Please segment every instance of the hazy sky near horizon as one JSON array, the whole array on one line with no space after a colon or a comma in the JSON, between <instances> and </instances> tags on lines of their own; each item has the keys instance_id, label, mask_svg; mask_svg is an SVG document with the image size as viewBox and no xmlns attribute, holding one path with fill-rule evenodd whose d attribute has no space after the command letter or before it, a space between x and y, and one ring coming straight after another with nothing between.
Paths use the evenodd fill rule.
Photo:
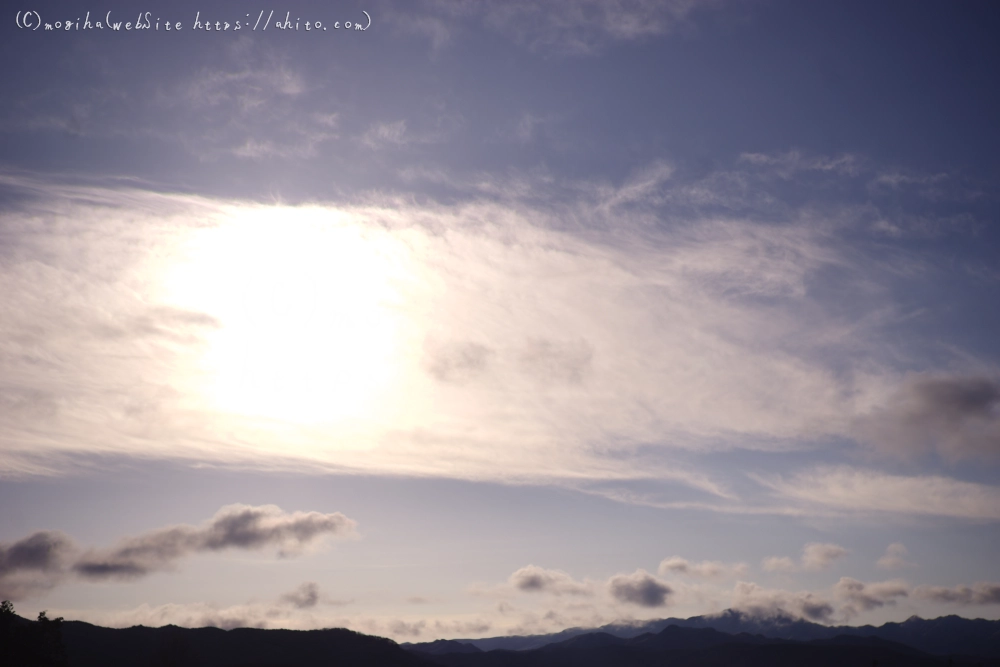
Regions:
<instances>
[{"instance_id":1,"label":"hazy sky near horizon","mask_svg":"<svg viewBox=\"0 0 1000 667\"><path fill-rule=\"evenodd\" d=\"M1000 8L993 2L795 2L775 0L434 0L391 2L286 2L286 5L44 2L4 11L0 140L0 594L26 616L40 611L107 625L347 627L404 641L547 632L624 620L705 614L729 608L855 625L945 614L1000 619L1000 87Z\"/></svg>"}]
</instances>

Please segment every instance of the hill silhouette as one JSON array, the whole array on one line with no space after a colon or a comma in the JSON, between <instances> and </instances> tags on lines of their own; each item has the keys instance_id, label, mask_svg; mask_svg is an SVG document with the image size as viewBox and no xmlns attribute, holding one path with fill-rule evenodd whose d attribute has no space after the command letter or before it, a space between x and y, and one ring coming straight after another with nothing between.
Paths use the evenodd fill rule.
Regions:
<instances>
[{"instance_id":1,"label":"hill silhouette","mask_svg":"<svg viewBox=\"0 0 1000 667\"><path fill-rule=\"evenodd\" d=\"M646 633L627 639L607 633L586 633L535 649L516 651L498 649L480 654L454 653L431 656L432 661L445 667L649 667L668 664L672 667L719 667L737 665L744 667L790 667L804 665L819 667L866 666L889 667L983 667L1000 665L1000 660L969 655L939 656L929 654L909 646L876 637L841 636L805 641L772 638L744 633L735 635L708 628L686 628L670 625L658 633Z\"/></svg>"},{"instance_id":2,"label":"hill silhouette","mask_svg":"<svg viewBox=\"0 0 1000 667\"><path fill-rule=\"evenodd\" d=\"M79 621L44 620L31 621L18 616L11 611L0 628L0 662L3 667L163 667L328 667L332 665L347 667L426 667L430 664L418 655L405 651L392 640L363 634L345 629L332 629L301 631L288 630L196 628L192 629L170 626L155 628L139 626L123 629L106 628Z\"/></svg>"},{"instance_id":3,"label":"hill silhouette","mask_svg":"<svg viewBox=\"0 0 1000 667\"><path fill-rule=\"evenodd\" d=\"M519 651L531 650L579 636L598 632L627 639L649 633L656 634L672 625L684 628L709 628L733 635L745 634L804 642L812 640L830 639L840 636L874 637L909 646L934 655L977 655L1000 658L1000 621L968 619L953 615L931 619L924 619L914 616L901 623L887 623L880 626L827 626L784 615L761 617L734 610L727 610L719 614L698 616L686 619L670 618L629 624L623 623L610 624L596 628L573 628L547 635L512 636L477 639L460 639L456 641L475 646L485 651L499 649Z\"/></svg>"},{"instance_id":4,"label":"hill silhouette","mask_svg":"<svg viewBox=\"0 0 1000 667\"><path fill-rule=\"evenodd\" d=\"M474 642L491 640L441 640L402 647L391 640L342 629L300 631L286 630L159 627L106 628L83 622L47 618L43 612L35 622L19 617L8 603L0 612L0 664L4 667L305 667L336 666L433 667L645 667L655 665L696 666L790 667L794 665L880 667L1000 667L1000 646L997 641L1000 622L946 617L930 620L915 618L874 628L833 628L792 620L768 619L761 621L730 612L714 617L695 617L686 621L697 626L716 620L725 627L755 627L771 633L807 635L836 633L829 636L796 639L743 631L734 633L710 627L684 627L667 619L635 625L612 625L599 632L574 631L528 638L533 643L552 636L559 639L528 650L495 649L483 652ZM872 630L909 640L901 641L871 634ZM917 643L934 647L937 653L924 650ZM655 631L647 630L665 622L669 624Z\"/></svg>"}]
</instances>

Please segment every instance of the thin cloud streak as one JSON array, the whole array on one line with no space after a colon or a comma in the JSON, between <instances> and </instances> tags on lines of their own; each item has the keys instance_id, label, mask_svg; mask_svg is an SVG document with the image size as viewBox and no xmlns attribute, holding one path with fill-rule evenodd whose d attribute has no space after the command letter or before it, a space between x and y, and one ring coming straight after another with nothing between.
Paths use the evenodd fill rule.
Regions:
<instances>
[{"instance_id":1,"label":"thin cloud streak","mask_svg":"<svg viewBox=\"0 0 1000 667\"><path fill-rule=\"evenodd\" d=\"M881 512L995 521L1000 519L1000 489L993 486L933 475L911 476L891 475L875 471L842 466L828 466L800 472L789 477L754 475L750 476L772 491L774 495L786 501L807 503L823 508L856 513Z\"/></svg>"}]
</instances>

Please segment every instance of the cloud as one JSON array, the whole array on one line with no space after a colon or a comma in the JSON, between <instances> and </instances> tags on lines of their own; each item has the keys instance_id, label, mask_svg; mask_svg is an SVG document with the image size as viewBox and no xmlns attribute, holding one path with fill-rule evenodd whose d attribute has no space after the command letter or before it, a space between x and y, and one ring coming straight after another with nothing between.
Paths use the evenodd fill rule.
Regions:
<instances>
[{"instance_id":1,"label":"cloud","mask_svg":"<svg viewBox=\"0 0 1000 667\"><path fill-rule=\"evenodd\" d=\"M775 557L767 557L762 560L762 567L765 571L780 572L793 572L799 569L798 564L792 559L788 557Z\"/></svg>"},{"instance_id":2,"label":"cloud","mask_svg":"<svg viewBox=\"0 0 1000 667\"><path fill-rule=\"evenodd\" d=\"M647 39L669 33L699 9L723 4L716 0L561 0L540 4L524 0L476 2L451 2L440 0L430 0L421 4L420 18L397 16L393 22L410 32L423 33L430 38L436 50L452 40L457 20L476 21L534 51L570 56L597 54L611 44Z\"/></svg>"},{"instance_id":3,"label":"cloud","mask_svg":"<svg viewBox=\"0 0 1000 667\"><path fill-rule=\"evenodd\" d=\"M658 572L661 576L670 573L677 573L700 578L717 578L739 576L745 575L748 569L746 563L728 564L717 561L710 561L692 562L678 556L674 556L662 561L658 568Z\"/></svg>"},{"instance_id":4,"label":"cloud","mask_svg":"<svg viewBox=\"0 0 1000 667\"><path fill-rule=\"evenodd\" d=\"M908 553L907 548L901 543L896 542L889 545L884 554L876 563L878 567L885 569L898 569L911 567L915 567L915 564L906 560Z\"/></svg>"},{"instance_id":5,"label":"cloud","mask_svg":"<svg viewBox=\"0 0 1000 667\"><path fill-rule=\"evenodd\" d=\"M13 543L0 543L0 599L19 600L36 595L49 589L58 584L63 575L66 562L76 552L76 547L69 537L57 531L40 531Z\"/></svg>"},{"instance_id":6,"label":"cloud","mask_svg":"<svg viewBox=\"0 0 1000 667\"><path fill-rule=\"evenodd\" d=\"M774 618L780 616L790 616L820 622L828 621L833 615L834 609L830 603L809 592L791 592L775 589L765 589L754 583L739 581L734 588L731 608L744 612L758 618Z\"/></svg>"},{"instance_id":7,"label":"cloud","mask_svg":"<svg viewBox=\"0 0 1000 667\"><path fill-rule=\"evenodd\" d=\"M823 570L828 569L833 562L846 556L849 552L845 549L835 544L827 543L807 543L803 549L802 564L803 569L808 570Z\"/></svg>"},{"instance_id":8,"label":"cloud","mask_svg":"<svg viewBox=\"0 0 1000 667\"><path fill-rule=\"evenodd\" d=\"M782 154L745 153L740 156L740 161L759 167L765 167L772 170L782 178L789 179L801 172L825 172L849 176L857 175L862 169L862 160L856 155L846 154L835 157L831 157L819 155L807 156L796 150L792 150Z\"/></svg>"},{"instance_id":9,"label":"cloud","mask_svg":"<svg viewBox=\"0 0 1000 667\"><path fill-rule=\"evenodd\" d=\"M932 515L984 520L1000 520L1000 489L994 486L962 481L940 476L901 476L843 466L822 466L811 470L797 473L790 478L751 476L786 501L811 504L843 511L864 513L881 512L921 515Z\"/></svg>"},{"instance_id":10,"label":"cloud","mask_svg":"<svg viewBox=\"0 0 1000 667\"><path fill-rule=\"evenodd\" d=\"M220 60L159 89L148 112L155 113L155 121L150 122L146 133L170 143L178 143L201 160L214 160L227 156L256 161L271 158L314 158L323 144L338 139L338 112L330 110L328 102L317 95L322 87L308 81L305 73L274 51L248 40L237 38L224 51Z\"/></svg>"},{"instance_id":11,"label":"cloud","mask_svg":"<svg viewBox=\"0 0 1000 667\"><path fill-rule=\"evenodd\" d=\"M781 216L750 215L771 210L743 196L758 190L751 166L692 182L667 162L658 159L616 182L574 182L526 173L455 176L457 194L445 203L376 191L350 201L284 207L13 178L31 197L6 212L0 279L8 288L9 316L0 321L0 337L10 342L0 364L0 430L6 443L0 465L1 475L60 474L91 461L136 456L276 470L422 475L624 489L657 480L717 495L706 502L614 491L618 500L719 511L831 512L830 506L782 497L783 506L762 508L735 495L698 454L727 450L794 451L854 434L854 417L886 402L896 375L883 360L907 355L911 341L885 332L899 314L890 292L881 288L889 262L875 262L856 241L857 219L782 204ZM766 481L787 491L796 478Z\"/></svg>"},{"instance_id":12,"label":"cloud","mask_svg":"<svg viewBox=\"0 0 1000 667\"><path fill-rule=\"evenodd\" d=\"M916 374L907 377L886 403L858 420L859 435L881 452L905 458L911 458L933 453L950 462L969 459L997 460L1000 455L1000 382L993 378L970 376L935 376Z\"/></svg>"},{"instance_id":13,"label":"cloud","mask_svg":"<svg viewBox=\"0 0 1000 667\"><path fill-rule=\"evenodd\" d=\"M442 382L463 383L473 379L482 374L486 371L490 358L495 351L481 344L469 341L456 341L448 342L428 341L426 345L426 363L427 371L436 379Z\"/></svg>"},{"instance_id":14,"label":"cloud","mask_svg":"<svg viewBox=\"0 0 1000 667\"><path fill-rule=\"evenodd\" d=\"M1000 604L1000 583L988 582L978 582L971 587L962 585L950 587L924 585L916 587L913 592L915 597L929 601L963 605L975 605Z\"/></svg>"},{"instance_id":15,"label":"cloud","mask_svg":"<svg viewBox=\"0 0 1000 667\"><path fill-rule=\"evenodd\" d=\"M846 602L842 610L846 617L851 617L861 612L895 604L895 598L908 597L911 587L905 582L899 580L871 583L865 583L849 577L842 577L833 587L836 596Z\"/></svg>"},{"instance_id":16,"label":"cloud","mask_svg":"<svg viewBox=\"0 0 1000 667\"><path fill-rule=\"evenodd\" d=\"M619 602L652 608L662 607L668 605L668 597L673 593L673 589L644 570L640 569L629 575L622 574L611 577L608 582L608 590L612 597Z\"/></svg>"},{"instance_id":17,"label":"cloud","mask_svg":"<svg viewBox=\"0 0 1000 667\"><path fill-rule=\"evenodd\" d=\"M349 536L354 534L355 522L340 513L299 512L287 513L272 505L255 507L235 504L224 507L208 522L200 527L180 526L166 528L123 540L113 549L88 552L73 564L73 570L80 576L90 579L129 579L141 577L153 572L172 569L180 559L198 553L218 551L230 548L245 549L261 549L267 547L277 547L281 554L289 555L297 553L316 538L326 535Z\"/></svg>"},{"instance_id":18,"label":"cloud","mask_svg":"<svg viewBox=\"0 0 1000 667\"><path fill-rule=\"evenodd\" d=\"M576 582L569 574L556 570L549 570L533 565L529 565L514 572L508 580L510 585L518 591L531 593L542 592L558 595L566 594L573 595L591 595L590 587L584 583Z\"/></svg>"},{"instance_id":19,"label":"cloud","mask_svg":"<svg viewBox=\"0 0 1000 667\"><path fill-rule=\"evenodd\" d=\"M315 607L319 601L320 597L319 587L317 583L313 582L305 582L293 591L285 594L281 596L281 601L285 602L299 609L303 609Z\"/></svg>"},{"instance_id":20,"label":"cloud","mask_svg":"<svg viewBox=\"0 0 1000 667\"><path fill-rule=\"evenodd\" d=\"M411 138L407 134L407 125L405 119L393 122L388 122L376 123L370 126L362 136L362 141L371 148L376 149L391 145L399 146L410 142Z\"/></svg>"},{"instance_id":21,"label":"cloud","mask_svg":"<svg viewBox=\"0 0 1000 667\"><path fill-rule=\"evenodd\" d=\"M828 569L832 563L846 556L849 552L839 545L828 543L814 543L804 545L801 562L797 563L789 557L767 557L762 560L762 568L766 571L781 572L816 571Z\"/></svg>"}]
</instances>

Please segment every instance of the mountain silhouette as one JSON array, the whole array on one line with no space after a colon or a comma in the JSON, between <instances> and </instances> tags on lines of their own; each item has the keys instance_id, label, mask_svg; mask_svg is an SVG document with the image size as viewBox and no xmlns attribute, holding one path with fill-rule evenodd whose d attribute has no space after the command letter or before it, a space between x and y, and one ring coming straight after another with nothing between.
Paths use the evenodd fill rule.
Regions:
<instances>
[{"instance_id":1,"label":"mountain silhouette","mask_svg":"<svg viewBox=\"0 0 1000 667\"><path fill-rule=\"evenodd\" d=\"M879 638L844 635L807 641L773 638L745 633L735 635L708 628L687 628L671 625L656 633L646 633L630 638L622 638L606 632L586 633L538 648L520 651L497 649L480 654L448 653L431 656L431 660L444 667L651 667L655 665L669 665L673 667L718 667L738 665L742 667L790 667L804 665L818 667L867 666L888 667L996 667L1000 660L968 655L939 656L930 654L906 645Z\"/></svg>"},{"instance_id":2,"label":"mountain silhouette","mask_svg":"<svg viewBox=\"0 0 1000 667\"><path fill-rule=\"evenodd\" d=\"M732 635L760 635L766 638L792 640L804 642L834 638L840 636L875 637L909 646L934 655L977 655L1000 658L1000 621L964 618L952 615L929 620L914 616L901 623L887 623L880 626L827 626L784 615L760 617L734 610L727 610L719 614L698 616L685 619L673 618L652 620L638 623L614 623L595 628L573 628L547 635L512 636L477 639L460 639L456 641L476 646L485 651L500 649L518 651L532 650L586 634L603 633L621 638L630 639L645 634L658 634L671 625L684 628L708 628Z\"/></svg>"}]
</instances>

